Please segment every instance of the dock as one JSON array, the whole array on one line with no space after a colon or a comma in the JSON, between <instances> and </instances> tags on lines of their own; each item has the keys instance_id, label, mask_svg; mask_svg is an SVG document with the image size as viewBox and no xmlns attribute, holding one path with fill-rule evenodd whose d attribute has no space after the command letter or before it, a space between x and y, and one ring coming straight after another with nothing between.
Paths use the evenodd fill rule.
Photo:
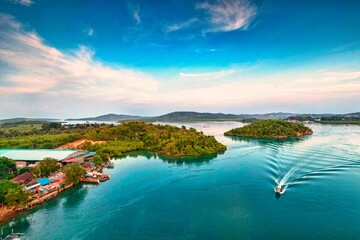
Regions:
<instances>
[{"instance_id":1,"label":"dock","mask_svg":"<svg viewBox=\"0 0 360 240\"><path fill-rule=\"evenodd\" d=\"M99 184L100 182L101 181L97 178L90 178L84 177L79 180L82 180L80 181L84 183Z\"/></svg>"}]
</instances>

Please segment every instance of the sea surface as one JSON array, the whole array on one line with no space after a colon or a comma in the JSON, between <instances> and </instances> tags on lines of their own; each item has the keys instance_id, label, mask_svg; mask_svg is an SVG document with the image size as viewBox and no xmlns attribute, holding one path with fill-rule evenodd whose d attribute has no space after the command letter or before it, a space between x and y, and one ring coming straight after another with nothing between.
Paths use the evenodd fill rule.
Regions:
<instances>
[{"instance_id":1,"label":"sea surface","mask_svg":"<svg viewBox=\"0 0 360 240\"><path fill-rule=\"evenodd\" d=\"M44 205L21 214L1 226L1 230L4 235L12 230L22 232L30 239L153 239L360 239L360 126L309 124L315 133L311 136L286 140L254 140L224 137L223 132L244 124L235 122L202 122L182 124L188 127L193 127L215 137L229 148L223 155L200 158L177 159L157 156L148 152L134 152L121 159L114 160L115 168L105 171L111 174L111 180L97 185L81 185L67 191L60 197ZM274 190L279 183L283 184L284 193L276 197Z\"/></svg>"}]
</instances>

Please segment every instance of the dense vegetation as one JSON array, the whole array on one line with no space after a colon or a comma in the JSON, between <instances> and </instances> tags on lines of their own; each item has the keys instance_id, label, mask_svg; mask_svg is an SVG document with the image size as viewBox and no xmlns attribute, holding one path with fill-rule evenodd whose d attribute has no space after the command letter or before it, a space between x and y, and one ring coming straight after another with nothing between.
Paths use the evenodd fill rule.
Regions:
<instances>
[{"instance_id":1,"label":"dense vegetation","mask_svg":"<svg viewBox=\"0 0 360 240\"><path fill-rule=\"evenodd\" d=\"M4 180L0 182L0 202L1 204L5 204L9 206L17 205L19 204L24 205L28 201L28 197L29 195L28 191L24 190L24 186L12 182L8 180Z\"/></svg>"},{"instance_id":2,"label":"dense vegetation","mask_svg":"<svg viewBox=\"0 0 360 240\"><path fill-rule=\"evenodd\" d=\"M215 154L225 151L227 147L219 143L213 136L206 136L201 132L197 132L194 128L186 129L185 127L179 128L174 126L149 124L142 122L134 122L124 123L118 126L102 124L81 124L65 126L55 122L49 123L44 123L41 127L37 126L37 128L23 127L26 125L33 125L34 123L19 122L17 123L0 125L0 131L7 134L0 135L0 149L3 148L47 148L49 149L56 148L67 143L82 139L107 141L105 143L92 145L91 143L87 142L81 147L90 151L96 151L98 155L104 160L109 157L120 156L125 152L137 150L149 150L157 153L175 156L198 156ZM28 129L25 131L21 130Z\"/></svg>"},{"instance_id":3,"label":"dense vegetation","mask_svg":"<svg viewBox=\"0 0 360 240\"><path fill-rule=\"evenodd\" d=\"M52 149L62 145L76 140L81 139L82 136L78 134L73 134L61 133L59 134L46 134L34 135L5 138L0 138L0 148L11 148L32 149Z\"/></svg>"},{"instance_id":4,"label":"dense vegetation","mask_svg":"<svg viewBox=\"0 0 360 240\"><path fill-rule=\"evenodd\" d=\"M46 177L50 175L52 173L60 169L60 166L57 160L53 158L45 158L44 160L39 162L32 170L33 175L37 177L38 178Z\"/></svg>"},{"instance_id":5,"label":"dense vegetation","mask_svg":"<svg viewBox=\"0 0 360 240\"><path fill-rule=\"evenodd\" d=\"M95 128L99 126L98 124L80 124L72 126L64 126L60 123L52 122L47 123L19 122L14 123L8 123L0 125L0 149L4 148L41 149L52 149L65 144L71 142L81 139L85 133L91 129Z\"/></svg>"},{"instance_id":6,"label":"dense vegetation","mask_svg":"<svg viewBox=\"0 0 360 240\"><path fill-rule=\"evenodd\" d=\"M10 179L14 177L16 175L14 174L16 171L16 166L15 161L12 160L8 158L4 157L0 157L0 180L6 179Z\"/></svg>"},{"instance_id":7,"label":"dense vegetation","mask_svg":"<svg viewBox=\"0 0 360 240\"><path fill-rule=\"evenodd\" d=\"M92 145L89 143L85 143L83 147L91 151L95 151L102 156L106 155L111 156L120 156L125 152L137 150L147 150L163 154L175 156L194 156L209 155L219 153L225 151L227 147L220 143L212 136L206 136L201 132L197 132L194 128L186 129L184 126L180 128L168 125L158 125L141 122L131 122L127 123L124 123L118 126L102 126L96 129L89 131L86 135L86 139L93 140L99 140L108 141L105 143Z\"/></svg>"},{"instance_id":8,"label":"dense vegetation","mask_svg":"<svg viewBox=\"0 0 360 240\"><path fill-rule=\"evenodd\" d=\"M235 136L247 138L283 138L300 136L306 134L312 134L312 130L302 124L298 123L287 122L282 120L262 120L264 121L255 122L240 128L236 128L224 133L227 136Z\"/></svg>"}]
</instances>

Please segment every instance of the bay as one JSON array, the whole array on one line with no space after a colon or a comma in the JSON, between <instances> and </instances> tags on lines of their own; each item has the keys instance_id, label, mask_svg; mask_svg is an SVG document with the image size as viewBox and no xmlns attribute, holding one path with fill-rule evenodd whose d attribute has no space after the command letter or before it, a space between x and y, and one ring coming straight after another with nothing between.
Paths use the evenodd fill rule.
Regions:
<instances>
[{"instance_id":1,"label":"bay","mask_svg":"<svg viewBox=\"0 0 360 240\"><path fill-rule=\"evenodd\" d=\"M22 232L30 239L320 239L354 239L360 237L360 126L309 124L315 133L311 136L286 140L255 140L224 137L223 133L230 129L244 124L236 122L199 122L176 124L194 128L215 137L229 148L224 154L209 157L178 159L160 156L147 152L133 152L120 159L114 161L115 167L106 171L111 175L110 181L96 185L80 185L66 192L60 197L41 206L19 215L1 226L4 235L13 229L17 232ZM275 195L274 190L278 183L284 184L285 191L280 197Z\"/></svg>"}]
</instances>

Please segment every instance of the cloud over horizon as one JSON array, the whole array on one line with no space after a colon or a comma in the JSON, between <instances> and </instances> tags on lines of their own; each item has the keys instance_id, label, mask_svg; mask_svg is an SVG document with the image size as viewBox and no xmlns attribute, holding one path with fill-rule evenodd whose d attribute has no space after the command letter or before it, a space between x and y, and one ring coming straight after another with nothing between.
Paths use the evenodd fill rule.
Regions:
<instances>
[{"instance_id":1,"label":"cloud over horizon","mask_svg":"<svg viewBox=\"0 0 360 240\"><path fill-rule=\"evenodd\" d=\"M49 96L51 98L74 97L78 99L94 98L99 100L112 101L119 99L128 99L148 94L150 92L156 91L158 83L150 77L138 71L120 66L111 66L95 59L93 51L85 46L81 46L76 50L70 53L62 52L55 48L47 46L42 39L38 36L36 32L24 30L23 25L17 21L10 15L0 14L0 29L1 33L0 40L0 61L7 66L7 71L1 75L0 88L0 96L12 98L22 94L36 94Z\"/></svg>"},{"instance_id":2,"label":"cloud over horizon","mask_svg":"<svg viewBox=\"0 0 360 240\"><path fill-rule=\"evenodd\" d=\"M316 111L315 103L319 106L327 107L329 102L337 101L340 105L344 102L355 100L355 104L360 98L360 74L359 70L343 69L337 69L317 70L302 68L282 72L264 73L253 71L247 71L243 72L234 67L224 68L215 71L209 68L199 69L187 69L175 68L172 73L166 74L166 81L158 78L158 74L114 63L106 63L96 57L95 49L82 45L71 51L65 51L51 46L33 30L27 28L13 16L8 14L0 14L0 67L2 71L0 78L0 107L2 116L18 116L26 113L28 117L42 115L48 113L47 117L75 117L110 112L142 113L155 114L159 112L178 110L221 111L238 113L242 111L253 112L260 112L270 108L274 111L288 111L294 106L303 111Z\"/></svg>"}]
</instances>

